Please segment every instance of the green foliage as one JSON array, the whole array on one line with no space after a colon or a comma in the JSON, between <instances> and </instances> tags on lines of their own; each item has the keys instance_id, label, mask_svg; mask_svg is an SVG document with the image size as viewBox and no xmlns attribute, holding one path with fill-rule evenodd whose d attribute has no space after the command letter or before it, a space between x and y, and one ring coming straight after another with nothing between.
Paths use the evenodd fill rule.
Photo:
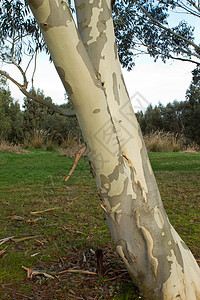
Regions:
<instances>
[{"instance_id":1,"label":"green foliage","mask_svg":"<svg viewBox=\"0 0 200 300\"><path fill-rule=\"evenodd\" d=\"M23 143L25 148L31 148L41 149L44 145L48 151L55 150L55 146L57 145L65 148L70 146L74 143L78 143L83 140L77 118L67 118L54 113L53 110L44 105L42 105L28 98L24 98L24 109L22 112L18 103L13 100L8 87L6 81L1 78L0 87L0 138L11 143ZM30 91L33 93L42 98L43 100L52 102L51 97L46 97L42 91L38 89L37 91ZM72 107L71 104L67 103L60 106L71 111Z\"/></svg>"},{"instance_id":2,"label":"green foliage","mask_svg":"<svg viewBox=\"0 0 200 300\"><path fill-rule=\"evenodd\" d=\"M0 59L6 62L11 62L11 56L19 63L21 62L23 54L33 54L35 50L42 50L43 48L47 51L44 41L41 35L40 29L32 15L26 1L22 1L16 0L12 1L6 0L0 1L0 42L1 50ZM26 40L25 43L24 36Z\"/></svg>"},{"instance_id":3,"label":"green foliage","mask_svg":"<svg viewBox=\"0 0 200 300\"><path fill-rule=\"evenodd\" d=\"M7 140L7 141L16 143L22 140L22 113L20 109L20 105L16 102L15 103L12 97L7 84L6 81L1 78L0 85L0 139Z\"/></svg>"},{"instance_id":4,"label":"green foliage","mask_svg":"<svg viewBox=\"0 0 200 300\"><path fill-rule=\"evenodd\" d=\"M24 99L24 103L23 108L24 108L23 119L23 128L24 136L28 138L34 134L34 130L40 130L45 129L44 126L44 121L47 117L48 116L53 114L53 110L44 105L38 103L34 101L29 98L25 97ZM43 92L42 91L38 89L37 91L32 90L30 92L47 101L52 102L51 98L49 97L45 97Z\"/></svg>"},{"instance_id":5,"label":"green foliage","mask_svg":"<svg viewBox=\"0 0 200 300\"><path fill-rule=\"evenodd\" d=\"M187 136L188 136L194 141L200 145L200 121L199 123L200 117L200 68L199 66L192 72L193 74L193 79L189 88L186 93L186 101L187 101L183 112L184 124Z\"/></svg>"},{"instance_id":6,"label":"green foliage","mask_svg":"<svg viewBox=\"0 0 200 300\"><path fill-rule=\"evenodd\" d=\"M138 113L137 116L139 122L143 133L145 135L158 130L159 131L169 132L180 135L184 135L186 138L186 144L191 144L189 143L194 142L200 145L200 91L199 78L200 70L198 66L193 72L194 75L193 80L189 88L186 93L186 100L181 102L175 101L172 103L168 103L165 107L161 104L155 106L149 105L145 113L141 112Z\"/></svg>"},{"instance_id":7,"label":"green foliage","mask_svg":"<svg viewBox=\"0 0 200 300\"><path fill-rule=\"evenodd\" d=\"M179 20L176 26L170 26L170 22L168 22L169 14L178 9L182 12L190 13L190 17L194 18L199 16L198 8L193 10L191 8L189 3L182 3L182 1L176 1L172 0L168 1L148 1L140 0L136 1L128 0L117 0L115 2L113 15L115 27L115 32L119 55L122 66L128 68L129 71L134 66L134 60L137 55L145 53L153 57L155 61L159 58L164 62L170 58L175 58L185 60L190 60L194 52L194 59L199 56L199 47L197 43L195 46L194 33L194 27L188 24L185 20L181 20L181 14L176 16L176 20Z\"/></svg>"},{"instance_id":8,"label":"green foliage","mask_svg":"<svg viewBox=\"0 0 200 300\"><path fill-rule=\"evenodd\" d=\"M188 14L193 18L198 18L199 14L198 8L192 3L192 10L190 3L182 3L182 1L176 1L172 0L168 1L149 1L140 0L136 1L128 0L116 0L113 11L113 16L115 28L116 40L118 47L118 52L122 66L131 69L134 64L134 59L140 54L148 53L155 60L161 58L164 62L171 57L185 60L198 61L200 50L198 44L195 44L194 33L194 28L185 21L180 12L179 19L176 26L171 26L168 20L170 12L176 11L177 9ZM36 51L48 51L41 34L40 29L30 11L26 1L22 0L9 1L3 0L0 3L0 44L3 48L0 59L7 62L11 62L10 56L13 55L16 61L20 62L24 53L31 55ZM13 37L15 40L15 48L10 47L13 43Z\"/></svg>"},{"instance_id":9,"label":"green foliage","mask_svg":"<svg viewBox=\"0 0 200 300\"><path fill-rule=\"evenodd\" d=\"M58 114L54 113L51 109L32 100L25 97L24 102L24 110L23 117L24 115L23 128L24 136L26 140L32 146L37 144L36 139L39 143L38 145L40 149L44 143L44 142L48 142L48 147L50 150L50 145L56 144L60 146L65 148L72 144L72 139L75 143L75 141L83 140L82 137L79 125L78 124L77 118L67 118ZM45 97L42 91L38 90L35 93L43 99L52 102L52 101L49 97ZM67 104L62 104L61 107L72 111L72 105L68 102ZM46 134L44 139L44 133Z\"/></svg>"}]
</instances>

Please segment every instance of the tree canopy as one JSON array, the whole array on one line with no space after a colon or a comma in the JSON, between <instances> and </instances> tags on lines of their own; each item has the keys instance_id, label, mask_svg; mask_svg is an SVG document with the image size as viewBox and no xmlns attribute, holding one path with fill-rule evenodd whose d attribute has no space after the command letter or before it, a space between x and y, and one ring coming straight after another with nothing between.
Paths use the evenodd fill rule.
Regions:
<instances>
[{"instance_id":1,"label":"tree canopy","mask_svg":"<svg viewBox=\"0 0 200 300\"><path fill-rule=\"evenodd\" d=\"M194 62L198 65L200 56L200 47L195 41L194 30L194 26L189 24L185 19L189 15L191 19L199 20L200 14L200 9L197 1L183 0L185 1L175 0L156 1L148 0L149 1L139 0L135 1L131 0L115 0L113 7L113 16L115 28L116 41L118 46L118 52L122 66L131 69L134 64L134 58L140 54L148 54L156 60L160 58L164 61L170 58ZM48 51L38 26L27 5L26 1L22 0L2 0L0 4L0 44L1 48L0 59L10 63L14 60L20 64L23 55L34 56L40 50ZM170 26L169 17L173 12L184 18L178 22L176 26Z\"/></svg>"},{"instance_id":2,"label":"tree canopy","mask_svg":"<svg viewBox=\"0 0 200 300\"><path fill-rule=\"evenodd\" d=\"M148 54L156 60L160 57L164 62L169 58L192 62L198 64L200 56L200 47L195 41L194 31L195 27L187 23L184 18L189 14L191 18L198 21L200 16L200 7L193 1L181 1L177 0L153 1L135 0L137 1L127 0L120 0L115 3L113 15L114 17L116 39L118 46L119 55L123 66L131 69L134 64L134 57L140 54ZM169 16L174 13L183 17L183 19L178 22L176 26L170 26Z\"/></svg>"}]
</instances>

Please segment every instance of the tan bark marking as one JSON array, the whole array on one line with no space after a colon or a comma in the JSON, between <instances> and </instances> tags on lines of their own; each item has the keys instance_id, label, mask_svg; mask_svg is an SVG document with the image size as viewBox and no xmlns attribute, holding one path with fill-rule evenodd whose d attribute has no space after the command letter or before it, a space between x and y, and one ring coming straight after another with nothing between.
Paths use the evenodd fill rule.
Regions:
<instances>
[{"instance_id":1,"label":"tan bark marking","mask_svg":"<svg viewBox=\"0 0 200 300\"><path fill-rule=\"evenodd\" d=\"M118 53L117 46L116 42L114 42L114 46L115 60L119 59L118 58Z\"/></svg>"},{"instance_id":2,"label":"tan bark marking","mask_svg":"<svg viewBox=\"0 0 200 300\"><path fill-rule=\"evenodd\" d=\"M105 204L101 204L101 208L105 211L104 212L108 214L109 212L106 205Z\"/></svg>"},{"instance_id":3,"label":"tan bark marking","mask_svg":"<svg viewBox=\"0 0 200 300\"><path fill-rule=\"evenodd\" d=\"M144 227L140 225L139 216L140 218L140 214L135 208L135 212L137 223L137 227L142 231L143 237L146 243L148 256L149 256L149 260L151 264L151 268L156 279L157 279L158 265L158 260L153 254L153 250L154 242L151 235L148 230Z\"/></svg>"},{"instance_id":4,"label":"tan bark marking","mask_svg":"<svg viewBox=\"0 0 200 300\"><path fill-rule=\"evenodd\" d=\"M133 181L134 185L136 185L138 187L141 194L144 202L147 203L147 194L145 190L141 185L140 182L135 180L136 177L137 179L137 174L132 162L123 152L122 156L124 157L126 163L132 171L132 174L131 178ZM134 195L135 198L136 196L136 195L133 191Z\"/></svg>"},{"instance_id":5,"label":"tan bark marking","mask_svg":"<svg viewBox=\"0 0 200 300\"><path fill-rule=\"evenodd\" d=\"M133 263L136 263L138 259L138 257L134 255L128 250L128 252L129 256Z\"/></svg>"},{"instance_id":6,"label":"tan bark marking","mask_svg":"<svg viewBox=\"0 0 200 300\"><path fill-rule=\"evenodd\" d=\"M121 203L118 203L116 206L112 207L111 208L109 213L111 217L114 222L118 223L116 217L117 213L119 213L123 211L121 210L117 211L118 209L121 205Z\"/></svg>"},{"instance_id":7,"label":"tan bark marking","mask_svg":"<svg viewBox=\"0 0 200 300\"><path fill-rule=\"evenodd\" d=\"M115 217L115 221L119 224L121 220L122 216L123 210L118 210L120 211L116 211Z\"/></svg>"},{"instance_id":8,"label":"tan bark marking","mask_svg":"<svg viewBox=\"0 0 200 300\"><path fill-rule=\"evenodd\" d=\"M164 220L161 213L160 209L159 209L157 205L154 209L154 217L157 224L160 229L162 229L164 226Z\"/></svg>"},{"instance_id":9,"label":"tan bark marking","mask_svg":"<svg viewBox=\"0 0 200 300\"><path fill-rule=\"evenodd\" d=\"M118 91L117 78L116 73L114 73L112 74L113 84L113 88L114 98L116 101L119 106L120 104L120 100Z\"/></svg>"},{"instance_id":10,"label":"tan bark marking","mask_svg":"<svg viewBox=\"0 0 200 300\"><path fill-rule=\"evenodd\" d=\"M126 265L129 267L129 263L127 259L124 254L123 249L121 245L118 245L116 248L118 253L122 258Z\"/></svg>"}]
</instances>

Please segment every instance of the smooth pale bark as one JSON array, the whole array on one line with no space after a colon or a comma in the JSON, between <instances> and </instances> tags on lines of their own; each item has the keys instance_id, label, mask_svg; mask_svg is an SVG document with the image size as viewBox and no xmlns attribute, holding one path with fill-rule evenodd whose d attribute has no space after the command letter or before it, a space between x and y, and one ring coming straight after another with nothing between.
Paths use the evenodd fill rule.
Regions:
<instances>
[{"instance_id":1,"label":"smooth pale bark","mask_svg":"<svg viewBox=\"0 0 200 300\"><path fill-rule=\"evenodd\" d=\"M189 250L170 224L163 207L138 124L134 115L121 73L116 47L109 1L96 1L76 0L77 13L79 26L78 32L66 1L35 0L28 1L37 21L40 26L58 72L76 112L89 152L89 157L95 172L95 176L110 230L118 252L123 259L132 278L141 291L146 299L200 299L200 272L197 263Z\"/></svg>"}]
</instances>

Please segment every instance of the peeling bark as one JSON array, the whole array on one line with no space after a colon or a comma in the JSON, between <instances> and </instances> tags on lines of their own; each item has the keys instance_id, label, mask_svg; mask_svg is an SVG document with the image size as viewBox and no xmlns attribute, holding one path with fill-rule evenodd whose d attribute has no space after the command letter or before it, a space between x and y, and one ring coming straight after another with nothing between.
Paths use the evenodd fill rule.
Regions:
<instances>
[{"instance_id":1,"label":"peeling bark","mask_svg":"<svg viewBox=\"0 0 200 300\"><path fill-rule=\"evenodd\" d=\"M95 1L75 0L78 22L78 30L71 15L67 2L56 0L33 1L29 0L29 4L40 26L57 70L76 112L88 149L89 156L95 175L97 184L102 202L101 206L104 210L109 227L118 252L124 261L131 277L141 291L145 299L189 299L196 300L200 298L200 273L198 265L191 253L170 224L163 207L158 188L150 164L139 126L135 117L123 79L117 54L111 13L110 0L101 0Z\"/></svg>"}]
</instances>

